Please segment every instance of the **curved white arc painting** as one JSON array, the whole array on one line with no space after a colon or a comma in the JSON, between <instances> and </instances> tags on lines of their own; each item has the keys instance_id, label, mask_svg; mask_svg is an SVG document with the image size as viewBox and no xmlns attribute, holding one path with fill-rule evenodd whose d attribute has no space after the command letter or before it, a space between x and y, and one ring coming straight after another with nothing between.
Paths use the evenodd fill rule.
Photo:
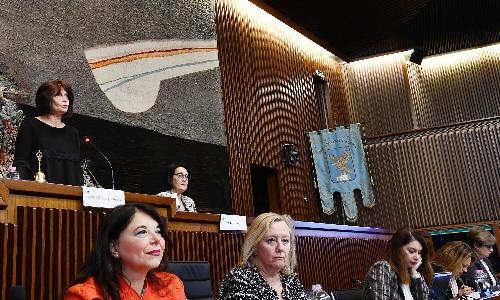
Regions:
<instances>
[{"instance_id":1,"label":"curved white arc painting","mask_svg":"<svg viewBox=\"0 0 500 300\"><path fill-rule=\"evenodd\" d=\"M202 71L214 69L219 66L216 40L177 40L157 40L137 41L132 43L101 46L98 46L85 50L85 55L94 76L101 89L116 108L125 112L138 113L146 111L156 103L161 81L166 79Z\"/></svg>"}]
</instances>

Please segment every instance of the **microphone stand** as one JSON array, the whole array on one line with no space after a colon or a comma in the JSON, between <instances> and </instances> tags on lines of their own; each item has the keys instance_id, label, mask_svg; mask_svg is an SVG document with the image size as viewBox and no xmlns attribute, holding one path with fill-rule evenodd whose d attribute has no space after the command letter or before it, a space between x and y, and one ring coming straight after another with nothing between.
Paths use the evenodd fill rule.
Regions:
<instances>
[{"instance_id":1,"label":"microphone stand","mask_svg":"<svg viewBox=\"0 0 500 300\"><path fill-rule=\"evenodd\" d=\"M89 138L88 140L86 140L87 143L93 146L93 147L107 162L109 166L111 171L112 187L113 191L115 188L115 184L113 168L110 161L109 160L98 148L98 147L95 146Z\"/></svg>"}]
</instances>

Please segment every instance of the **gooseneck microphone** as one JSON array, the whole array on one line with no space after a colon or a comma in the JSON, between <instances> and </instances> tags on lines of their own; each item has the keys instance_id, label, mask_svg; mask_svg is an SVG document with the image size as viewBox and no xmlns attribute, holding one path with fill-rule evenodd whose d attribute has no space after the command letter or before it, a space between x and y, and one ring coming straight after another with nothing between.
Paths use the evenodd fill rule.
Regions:
<instances>
[{"instance_id":1,"label":"gooseneck microphone","mask_svg":"<svg viewBox=\"0 0 500 300\"><path fill-rule=\"evenodd\" d=\"M111 171L112 188L113 190L115 189L115 185L114 174L112 165L110 161L102 152L91 140L88 136L83 136L83 142L92 146L107 162Z\"/></svg>"}]
</instances>

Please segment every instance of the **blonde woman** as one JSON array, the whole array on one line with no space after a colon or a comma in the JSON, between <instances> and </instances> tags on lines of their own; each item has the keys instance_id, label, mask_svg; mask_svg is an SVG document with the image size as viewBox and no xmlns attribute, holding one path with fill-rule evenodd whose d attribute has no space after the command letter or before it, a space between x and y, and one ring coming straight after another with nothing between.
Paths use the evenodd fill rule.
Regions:
<instances>
[{"instance_id":1,"label":"blonde woman","mask_svg":"<svg viewBox=\"0 0 500 300\"><path fill-rule=\"evenodd\" d=\"M447 293L447 299L458 299L463 296L466 296L473 292L472 288L465 285L460 278L461 274L467 271L467 269L474 259L474 255L472 249L465 243L461 241L454 241L444 244L439 250L435 252L431 259L431 264L433 268L434 272L451 272L452 276Z\"/></svg>"},{"instance_id":2,"label":"blonde woman","mask_svg":"<svg viewBox=\"0 0 500 300\"><path fill-rule=\"evenodd\" d=\"M246 235L242 249L240 266L232 269L224 278L220 288L220 300L227 300L232 299L287 300L306 299L304 288L293 271L296 265L296 245L292 220L289 216L272 213L264 213L255 218Z\"/></svg>"}]
</instances>

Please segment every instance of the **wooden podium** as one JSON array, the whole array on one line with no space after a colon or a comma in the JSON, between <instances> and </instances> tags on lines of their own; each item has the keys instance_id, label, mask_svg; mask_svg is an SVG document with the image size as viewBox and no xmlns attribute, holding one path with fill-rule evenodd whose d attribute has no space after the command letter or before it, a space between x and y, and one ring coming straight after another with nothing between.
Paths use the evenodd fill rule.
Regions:
<instances>
[{"instance_id":1,"label":"wooden podium","mask_svg":"<svg viewBox=\"0 0 500 300\"><path fill-rule=\"evenodd\" d=\"M32 181L0 179L0 210L0 222L17 224L17 217L16 213L17 207L21 206L60 209L65 209L82 210L82 188L77 186L69 186L58 184L44 183L40 183ZM125 192L125 198L126 202L140 202L149 204L156 207L162 217L171 218L176 215L175 199L157 196L147 195L135 193Z\"/></svg>"}]
</instances>

